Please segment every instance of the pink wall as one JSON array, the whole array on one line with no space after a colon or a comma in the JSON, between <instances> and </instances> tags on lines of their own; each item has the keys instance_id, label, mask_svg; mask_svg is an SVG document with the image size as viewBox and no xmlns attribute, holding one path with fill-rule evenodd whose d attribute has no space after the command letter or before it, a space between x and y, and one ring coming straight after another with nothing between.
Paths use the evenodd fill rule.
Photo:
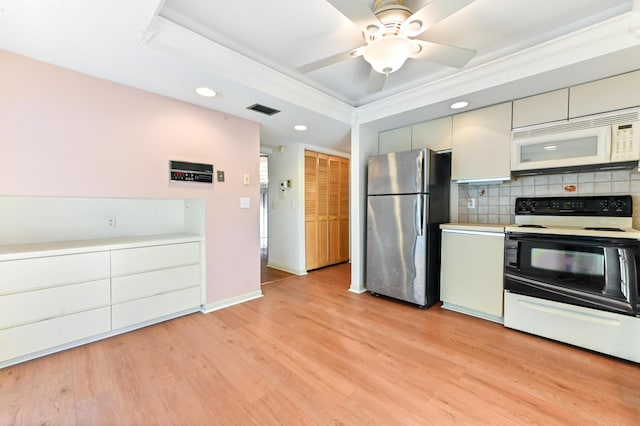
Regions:
<instances>
[{"instance_id":1,"label":"pink wall","mask_svg":"<svg viewBox=\"0 0 640 426\"><path fill-rule=\"evenodd\" d=\"M0 195L19 195L191 199L204 199L206 207L206 232L207 304L256 291L260 289L259 237L259 127L256 123L40 62L0 50ZM213 163L215 170L225 170L225 182L212 185L168 183L168 159ZM239 209L239 197L250 197L251 209ZM251 185L243 185L243 174L251 174Z\"/></svg>"}]
</instances>

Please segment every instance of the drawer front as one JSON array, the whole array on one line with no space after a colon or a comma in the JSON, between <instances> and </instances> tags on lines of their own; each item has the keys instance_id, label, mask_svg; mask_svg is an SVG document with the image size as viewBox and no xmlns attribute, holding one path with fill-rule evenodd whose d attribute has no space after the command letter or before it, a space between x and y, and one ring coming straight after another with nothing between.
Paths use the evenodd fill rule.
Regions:
<instances>
[{"instance_id":1,"label":"drawer front","mask_svg":"<svg viewBox=\"0 0 640 426\"><path fill-rule=\"evenodd\" d=\"M110 321L111 317L109 307L97 309L12 328L0 330L0 362L23 356L101 334L110 331L111 327Z\"/></svg>"},{"instance_id":2,"label":"drawer front","mask_svg":"<svg viewBox=\"0 0 640 426\"><path fill-rule=\"evenodd\" d=\"M505 295L504 324L507 327L577 346L640 363L640 341L637 337L640 333L640 318L612 313L604 311L516 294L506 291Z\"/></svg>"},{"instance_id":3,"label":"drawer front","mask_svg":"<svg viewBox=\"0 0 640 426\"><path fill-rule=\"evenodd\" d=\"M199 242L187 243L166 245L120 250L115 250L111 252L111 275L122 275L175 267L199 263L200 261L200 243Z\"/></svg>"},{"instance_id":4,"label":"drawer front","mask_svg":"<svg viewBox=\"0 0 640 426\"><path fill-rule=\"evenodd\" d=\"M113 303L120 303L126 301L133 300L186 288L200 285L200 264L181 267L118 277L112 278L112 299Z\"/></svg>"},{"instance_id":5,"label":"drawer front","mask_svg":"<svg viewBox=\"0 0 640 426\"><path fill-rule=\"evenodd\" d=\"M37 321L110 305L111 298L110 293L110 279L96 281L64 286L0 296L0 329L11 327Z\"/></svg>"},{"instance_id":6,"label":"drawer front","mask_svg":"<svg viewBox=\"0 0 640 426\"><path fill-rule=\"evenodd\" d=\"M141 323L186 310L199 307L201 291L199 286L186 289L123 303L112 306L112 326L113 330Z\"/></svg>"},{"instance_id":7,"label":"drawer front","mask_svg":"<svg viewBox=\"0 0 640 426\"><path fill-rule=\"evenodd\" d=\"M96 252L71 255L55 256L0 262L0 294L24 291L36 288L91 281L110 277L110 257L109 252Z\"/></svg>"}]
</instances>

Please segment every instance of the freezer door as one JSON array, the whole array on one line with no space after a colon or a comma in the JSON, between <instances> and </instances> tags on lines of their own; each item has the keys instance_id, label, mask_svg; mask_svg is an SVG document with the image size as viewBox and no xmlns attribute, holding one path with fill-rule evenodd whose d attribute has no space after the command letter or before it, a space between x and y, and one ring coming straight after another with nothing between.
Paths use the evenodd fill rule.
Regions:
<instances>
[{"instance_id":1,"label":"freezer door","mask_svg":"<svg viewBox=\"0 0 640 426\"><path fill-rule=\"evenodd\" d=\"M369 291L423 306L426 302L426 255L428 195L408 195L368 196L368 203L366 278L366 286Z\"/></svg>"},{"instance_id":2,"label":"freezer door","mask_svg":"<svg viewBox=\"0 0 640 426\"><path fill-rule=\"evenodd\" d=\"M422 193L427 191L427 185L425 173L426 153L426 149L418 149L420 150L405 151L374 156L370 156L368 160L368 195L396 194Z\"/></svg>"}]
</instances>

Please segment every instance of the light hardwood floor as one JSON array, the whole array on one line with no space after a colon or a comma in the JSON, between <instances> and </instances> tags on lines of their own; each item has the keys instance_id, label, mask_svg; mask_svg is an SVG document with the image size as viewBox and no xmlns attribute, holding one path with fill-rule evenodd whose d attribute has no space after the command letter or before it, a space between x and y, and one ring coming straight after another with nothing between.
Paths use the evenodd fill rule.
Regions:
<instances>
[{"instance_id":1,"label":"light hardwood floor","mask_svg":"<svg viewBox=\"0 0 640 426\"><path fill-rule=\"evenodd\" d=\"M0 370L0 425L333 425L445 425L449 424L640 425L640 366L511 330L496 324L434 307L426 310L365 294L349 293L349 264L343 264L262 286L265 297L206 315L198 313Z\"/></svg>"}]
</instances>

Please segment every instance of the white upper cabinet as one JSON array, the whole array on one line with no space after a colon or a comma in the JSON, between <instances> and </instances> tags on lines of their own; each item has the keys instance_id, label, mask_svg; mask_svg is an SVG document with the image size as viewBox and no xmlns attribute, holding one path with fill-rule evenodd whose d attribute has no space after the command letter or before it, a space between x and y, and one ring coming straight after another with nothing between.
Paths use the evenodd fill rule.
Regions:
<instances>
[{"instance_id":1,"label":"white upper cabinet","mask_svg":"<svg viewBox=\"0 0 640 426\"><path fill-rule=\"evenodd\" d=\"M569 118L572 118L611 111L633 107L640 106L640 70L607 78L591 82L576 86L570 88L569 103Z\"/></svg>"},{"instance_id":2,"label":"white upper cabinet","mask_svg":"<svg viewBox=\"0 0 640 426\"><path fill-rule=\"evenodd\" d=\"M512 103L508 102L468 112L453 116L452 160L452 180L461 181L504 180L510 179L510 156L511 134Z\"/></svg>"},{"instance_id":3,"label":"white upper cabinet","mask_svg":"<svg viewBox=\"0 0 640 426\"><path fill-rule=\"evenodd\" d=\"M410 126L379 132L378 150L379 154L384 154L392 152L397 152L411 150L411 142L412 130Z\"/></svg>"},{"instance_id":4,"label":"white upper cabinet","mask_svg":"<svg viewBox=\"0 0 640 426\"><path fill-rule=\"evenodd\" d=\"M425 147L435 151L450 150L452 145L452 116L448 116L442 118L428 121L411 126L411 145L412 149L424 148Z\"/></svg>"},{"instance_id":5,"label":"white upper cabinet","mask_svg":"<svg viewBox=\"0 0 640 426\"><path fill-rule=\"evenodd\" d=\"M567 119L569 110L569 88L558 90L516 100L513 103L513 128L517 128Z\"/></svg>"}]
</instances>

